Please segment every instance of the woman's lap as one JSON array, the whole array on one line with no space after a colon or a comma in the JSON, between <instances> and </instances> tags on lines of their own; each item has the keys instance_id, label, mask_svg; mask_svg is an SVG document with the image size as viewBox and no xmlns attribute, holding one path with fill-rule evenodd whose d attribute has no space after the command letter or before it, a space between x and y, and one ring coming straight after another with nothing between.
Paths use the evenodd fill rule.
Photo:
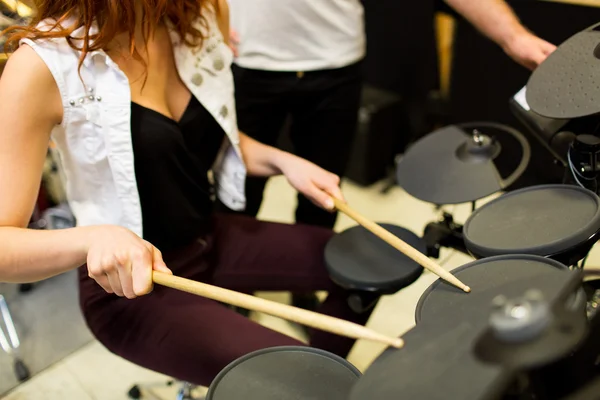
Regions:
<instances>
[{"instance_id":1,"label":"woman's lap","mask_svg":"<svg viewBox=\"0 0 600 400\"><path fill-rule=\"evenodd\" d=\"M218 372L230 362L250 352L263 348L282 345L301 345L298 341L259 325L214 301L163 287L156 286L152 294L133 300L129 300L105 294L95 282L88 278L83 267L80 274L81 306L89 326L98 339L111 351L135 363L171 376L206 386ZM345 293L329 280L323 261L323 248L333 233L323 228L277 224L261 222L246 217L234 216L218 216L214 235L205 242L200 241L178 255L166 255L165 259L176 275L240 291L268 290L297 291L327 290L331 293L319 311L359 323L366 323L369 314L355 315L347 307ZM346 356L354 341L317 331L311 338L311 345Z\"/></svg>"},{"instance_id":2,"label":"woman's lap","mask_svg":"<svg viewBox=\"0 0 600 400\"><path fill-rule=\"evenodd\" d=\"M212 283L235 290L245 291L252 290L283 290L296 292L333 289L334 285L330 280L324 265L324 247L334 233L330 230L313 226L284 224L259 221L253 218L238 215L224 214L216 218L214 254L218 257L213 261L217 267L211 277Z\"/></svg>"},{"instance_id":3,"label":"woman's lap","mask_svg":"<svg viewBox=\"0 0 600 400\"><path fill-rule=\"evenodd\" d=\"M262 348L283 345L302 345L302 343L287 336L265 328L221 304L211 300L163 287L157 287L151 295L131 301L117 299L107 312L100 312L111 321L98 330L91 327L98 340L114 353L136 364L188 382L208 386L216 374L228 364L243 355ZM99 311L90 306L86 314L94 314Z\"/></svg>"}]
</instances>

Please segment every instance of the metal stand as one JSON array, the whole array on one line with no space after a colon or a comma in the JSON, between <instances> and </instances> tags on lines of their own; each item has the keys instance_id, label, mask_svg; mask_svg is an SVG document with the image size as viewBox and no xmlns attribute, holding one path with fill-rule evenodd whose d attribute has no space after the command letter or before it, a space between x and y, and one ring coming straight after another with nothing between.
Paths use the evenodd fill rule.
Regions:
<instances>
[{"instance_id":1,"label":"metal stand","mask_svg":"<svg viewBox=\"0 0 600 400\"><path fill-rule=\"evenodd\" d=\"M176 400L204 400L205 396L203 395L198 397L194 395L194 391L198 390L198 386L185 382L168 381L164 386L169 387L179 383L180 387L177 393ZM128 395L130 399L137 400L145 398L142 392L144 391L149 393L153 398L157 399L160 397L153 392L151 386L141 385L135 385L129 390Z\"/></svg>"},{"instance_id":2,"label":"metal stand","mask_svg":"<svg viewBox=\"0 0 600 400\"><path fill-rule=\"evenodd\" d=\"M425 227L423 236L427 249L427 256L439 259L441 247L453 248L466 254L470 254L465 246L462 232L463 226L454 222L452 215L446 212L444 212L440 221L430 223Z\"/></svg>"},{"instance_id":3,"label":"metal stand","mask_svg":"<svg viewBox=\"0 0 600 400\"><path fill-rule=\"evenodd\" d=\"M358 314L362 314L374 308L378 302L382 295L377 292L350 292L347 301L349 306L354 312Z\"/></svg>"},{"instance_id":4,"label":"metal stand","mask_svg":"<svg viewBox=\"0 0 600 400\"><path fill-rule=\"evenodd\" d=\"M19 338L4 296L0 295L0 314L3 320L4 326L0 325L0 345L5 352L13 358L15 374L20 383L30 378L30 373L27 367L18 355L18 351L20 344Z\"/></svg>"}]
</instances>

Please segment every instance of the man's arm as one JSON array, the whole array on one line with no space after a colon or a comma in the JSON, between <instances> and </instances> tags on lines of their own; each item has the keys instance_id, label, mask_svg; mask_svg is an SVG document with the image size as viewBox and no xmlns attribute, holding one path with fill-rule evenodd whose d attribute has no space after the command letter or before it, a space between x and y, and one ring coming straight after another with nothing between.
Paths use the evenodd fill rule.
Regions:
<instances>
[{"instance_id":1,"label":"man's arm","mask_svg":"<svg viewBox=\"0 0 600 400\"><path fill-rule=\"evenodd\" d=\"M534 69L545 60L547 56L553 52L556 47L534 35L524 27L508 4L503 0L444 0L454 9L486 36L495 42L513 59L520 64L530 69Z\"/></svg>"}]
</instances>

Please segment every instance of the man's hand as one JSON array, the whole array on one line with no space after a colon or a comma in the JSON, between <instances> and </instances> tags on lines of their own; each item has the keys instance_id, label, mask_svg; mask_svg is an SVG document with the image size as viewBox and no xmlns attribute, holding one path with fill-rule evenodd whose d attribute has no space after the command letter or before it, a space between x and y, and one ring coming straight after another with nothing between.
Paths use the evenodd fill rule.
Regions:
<instances>
[{"instance_id":1,"label":"man's hand","mask_svg":"<svg viewBox=\"0 0 600 400\"><path fill-rule=\"evenodd\" d=\"M503 48L506 54L510 56L515 61L528 69L533 70L539 66L551 53L555 51L556 46L540 38L525 30L519 34L515 35L514 37L507 41Z\"/></svg>"},{"instance_id":2,"label":"man's hand","mask_svg":"<svg viewBox=\"0 0 600 400\"><path fill-rule=\"evenodd\" d=\"M237 57L238 55L238 48L240 41L238 33L234 30L232 29L230 30L229 39L229 46L233 52L234 56Z\"/></svg>"},{"instance_id":3,"label":"man's hand","mask_svg":"<svg viewBox=\"0 0 600 400\"><path fill-rule=\"evenodd\" d=\"M545 60L547 56L555 50L555 46L539 38L525 28L505 0L444 0L482 33L495 42L516 62L530 69L534 69Z\"/></svg>"}]
</instances>

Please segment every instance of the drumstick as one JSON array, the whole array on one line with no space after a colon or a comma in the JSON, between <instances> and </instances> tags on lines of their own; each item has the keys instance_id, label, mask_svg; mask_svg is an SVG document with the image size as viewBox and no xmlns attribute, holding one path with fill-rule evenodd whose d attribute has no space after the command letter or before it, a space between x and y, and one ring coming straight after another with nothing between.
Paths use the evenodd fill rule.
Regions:
<instances>
[{"instance_id":1,"label":"drumstick","mask_svg":"<svg viewBox=\"0 0 600 400\"><path fill-rule=\"evenodd\" d=\"M425 268L429 270L443 279L468 293L471 289L428 257L423 254L399 238L380 226L364 217L343 202L333 197L334 204L337 209L347 215L372 233L380 238Z\"/></svg>"},{"instance_id":2,"label":"drumstick","mask_svg":"<svg viewBox=\"0 0 600 400\"><path fill-rule=\"evenodd\" d=\"M153 271L153 281L157 284L200 296L228 304L264 313L345 337L356 339L363 339L383 343L396 348L401 348L404 340L386 336L360 325L326 315L271 301L234 291L207 284L178 277L172 275Z\"/></svg>"}]
</instances>

